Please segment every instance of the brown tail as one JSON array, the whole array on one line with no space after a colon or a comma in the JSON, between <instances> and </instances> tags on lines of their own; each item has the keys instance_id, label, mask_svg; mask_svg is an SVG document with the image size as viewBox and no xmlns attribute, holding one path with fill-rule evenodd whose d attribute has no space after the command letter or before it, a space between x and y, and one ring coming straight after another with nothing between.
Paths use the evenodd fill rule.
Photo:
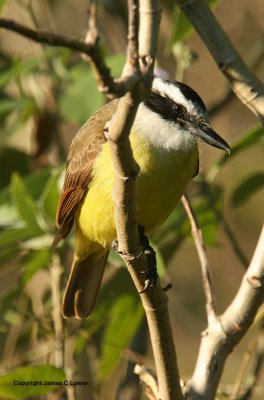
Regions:
<instances>
[{"instance_id":1,"label":"brown tail","mask_svg":"<svg viewBox=\"0 0 264 400\"><path fill-rule=\"evenodd\" d=\"M95 254L89 254L86 258L81 260L76 256L74 256L73 262L62 304L62 311L64 316L68 318L74 316L79 319L86 318L91 314L95 306L104 270L108 255L108 251L107 253Z\"/></svg>"}]
</instances>

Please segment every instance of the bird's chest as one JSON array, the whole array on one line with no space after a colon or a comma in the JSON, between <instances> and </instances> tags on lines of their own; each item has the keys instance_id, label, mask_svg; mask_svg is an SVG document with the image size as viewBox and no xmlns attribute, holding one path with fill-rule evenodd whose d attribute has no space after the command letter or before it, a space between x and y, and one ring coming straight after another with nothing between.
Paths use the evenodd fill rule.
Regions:
<instances>
[{"instance_id":1,"label":"bird's chest","mask_svg":"<svg viewBox=\"0 0 264 400\"><path fill-rule=\"evenodd\" d=\"M136 182L136 197L137 221L139 225L144 225L146 231L151 231L162 223L170 214L179 200L185 189L190 179L194 176L197 169L198 161L198 152L196 146L189 151L171 151L161 152L145 143L137 141L136 143L132 141L133 155L140 168L140 173ZM82 205L76 217L76 226L82 236L90 241L97 242L108 248L113 240L116 236L114 217L114 205L113 196L114 175L109 148L106 143L103 148L101 153L97 159L94 166L94 174L86 196Z\"/></svg>"},{"instance_id":2,"label":"bird's chest","mask_svg":"<svg viewBox=\"0 0 264 400\"><path fill-rule=\"evenodd\" d=\"M196 173L198 166L198 151L196 146L186 151L175 151L177 150L149 152L148 157L145 161L135 153L135 158L139 164L141 171L137 181L136 199L137 203L137 213L138 223L144 225L147 231L151 231L157 226L164 222L177 204L186 188L188 183Z\"/></svg>"}]
</instances>

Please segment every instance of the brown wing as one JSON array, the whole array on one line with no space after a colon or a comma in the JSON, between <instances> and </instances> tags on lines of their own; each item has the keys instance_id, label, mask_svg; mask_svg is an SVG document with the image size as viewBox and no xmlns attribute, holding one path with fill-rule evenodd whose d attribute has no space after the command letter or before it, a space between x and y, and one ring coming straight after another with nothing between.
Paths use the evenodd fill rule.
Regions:
<instances>
[{"instance_id":1,"label":"brown wing","mask_svg":"<svg viewBox=\"0 0 264 400\"><path fill-rule=\"evenodd\" d=\"M58 227L58 231L54 239L52 246L54 248L62 238L66 237L70 231L74 221L74 217L88 189L89 184L91 180L94 161L100 151L102 145L106 140L104 134L104 128L107 121L110 120L117 107L118 99L116 99L107 104L93 115L77 133L73 140L69 150L67 161L65 178L62 192L60 196L57 209L56 222Z\"/></svg>"}]
</instances>

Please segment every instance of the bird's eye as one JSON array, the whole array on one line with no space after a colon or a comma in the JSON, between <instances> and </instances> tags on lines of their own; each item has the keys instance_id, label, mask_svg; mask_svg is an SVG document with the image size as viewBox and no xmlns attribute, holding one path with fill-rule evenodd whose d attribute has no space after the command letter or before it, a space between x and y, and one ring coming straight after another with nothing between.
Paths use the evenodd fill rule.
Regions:
<instances>
[{"instance_id":1,"label":"bird's eye","mask_svg":"<svg viewBox=\"0 0 264 400\"><path fill-rule=\"evenodd\" d=\"M186 111L186 107L181 104L177 103L174 103L173 108L174 111L178 113L176 114L185 114L187 110Z\"/></svg>"}]
</instances>

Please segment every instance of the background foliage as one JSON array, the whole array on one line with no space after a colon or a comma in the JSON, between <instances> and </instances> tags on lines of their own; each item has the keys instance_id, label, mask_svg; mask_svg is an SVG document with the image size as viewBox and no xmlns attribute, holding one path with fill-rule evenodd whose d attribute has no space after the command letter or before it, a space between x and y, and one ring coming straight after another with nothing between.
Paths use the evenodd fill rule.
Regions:
<instances>
[{"instance_id":1,"label":"background foliage","mask_svg":"<svg viewBox=\"0 0 264 400\"><path fill-rule=\"evenodd\" d=\"M60 328L54 312L59 306L51 283L56 269L64 273L58 278L56 290L61 291L65 285L73 244L72 236L53 254L49 248L55 232L55 214L68 147L73 135L92 113L104 104L105 99L98 91L90 68L79 55L63 49L44 48L3 30L0 37L0 168L1 172L0 191L0 288L1 292L0 335L1 370L0 385L0 397L14 399L47 395L47 388L33 386L24 391L19 387L5 385L16 377L28 380L40 379L44 380L69 378L89 380L89 388L77 388L78 398L95 398L100 391L107 400L128 392L131 399L139 399L139 388L131 368L132 361L138 361L152 367L148 346L148 337L142 309L128 275L115 254L111 255L99 303L92 317L86 321L64 321L64 334ZM227 85L193 32L191 26L171 1L162 1L164 9L158 58L159 74L167 70L170 77L184 80L200 93L211 111L213 126L232 144L231 157L203 145L201 172L188 189L198 219L201 225L216 279L216 290L219 312L230 301L252 254L263 216L263 131L251 115L230 93ZM157 254L159 274L165 282L172 281L173 287L169 294L174 333L180 346L179 351L180 368L186 377L191 373L196 355L200 331L205 327L204 302L199 275L199 265L190 236L190 225L180 204L169 219L151 238ZM85 1L36 1L2 0L0 4L2 16L14 18L33 27L80 37L85 33ZM249 7L242 1L210 2L246 59L259 76L263 78L263 31L258 18L264 6L253 0ZM99 9L99 27L106 60L116 77L121 71L125 57L126 9L122 1L101 1ZM225 381L230 384L237 377L234 372L242 360L244 349L259 331L256 325L227 367ZM50 398L66 395L62 387L48 388L57 390ZM226 17L239 8L239 16L232 20ZM262 398L264 389L259 388L255 398ZM65 354L65 361L55 356L59 353ZM244 36L245 25L249 28Z\"/></svg>"}]
</instances>

